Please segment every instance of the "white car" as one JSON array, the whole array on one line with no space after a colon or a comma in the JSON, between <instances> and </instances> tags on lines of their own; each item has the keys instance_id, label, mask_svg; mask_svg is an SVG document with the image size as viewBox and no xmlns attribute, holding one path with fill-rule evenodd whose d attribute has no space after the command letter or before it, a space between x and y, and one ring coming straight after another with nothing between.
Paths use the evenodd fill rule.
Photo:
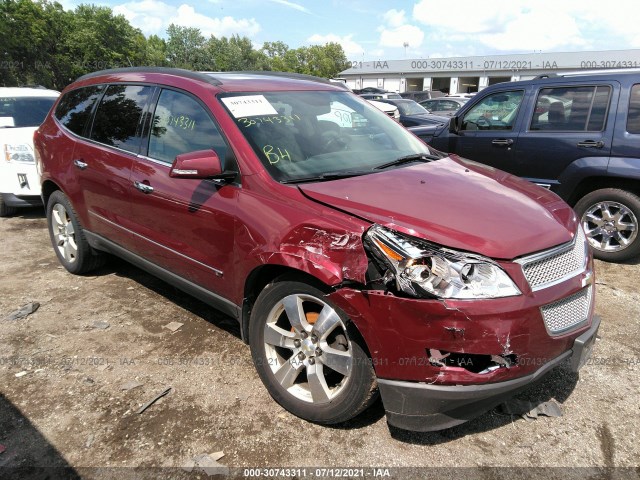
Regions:
<instances>
[{"instance_id":1,"label":"white car","mask_svg":"<svg viewBox=\"0 0 640 480\"><path fill-rule=\"evenodd\" d=\"M366 100L370 103L377 108L381 110L395 120L399 122L400 114L399 110L396 106L389 103L381 102L373 100Z\"/></svg>"},{"instance_id":2,"label":"white car","mask_svg":"<svg viewBox=\"0 0 640 480\"><path fill-rule=\"evenodd\" d=\"M40 183L36 168L33 145L33 136L34 132L44 119L59 95L59 92L42 88L10 88L0 87L0 152L2 156L0 160L0 216L7 216L15 213L16 208L42 205Z\"/></svg>"}]
</instances>

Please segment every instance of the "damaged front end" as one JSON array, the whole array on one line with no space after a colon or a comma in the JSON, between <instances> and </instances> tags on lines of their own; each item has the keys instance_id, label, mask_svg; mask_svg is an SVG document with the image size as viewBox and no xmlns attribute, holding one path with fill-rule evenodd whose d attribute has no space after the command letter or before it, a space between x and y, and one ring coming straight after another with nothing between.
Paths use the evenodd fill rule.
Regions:
<instances>
[{"instance_id":1,"label":"damaged front end","mask_svg":"<svg viewBox=\"0 0 640 480\"><path fill-rule=\"evenodd\" d=\"M560 271L555 274L559 279L542 288L533 288L527 274L528 257L511 261L498 261L476 254L455 250L379 225L373 225L363 234L363 244L369 259L366 286L362 289L342 287L337 289L328 297L347 313L358 327L369 347L389 423L402 428L425 431L446 428L462 423L486 411L538 379L568 358L572 358L572 369L576 371L588 356L599 326L599 320L593 316L593 263L590 256L574 255L577 259L567 272ZM565 329L555 331L548 328L550 308L554 313L552 321L559 315L570 315L572 319ZM555 265L559 253L554 249L536 254L536 261ZM583 249L583 237L578 234L573 242L563 247L569 257Z\"/></svg>"},{"instance_id":2,"label":"damaged front end","mask_svg":"<svg viewBox=\"0 0 640 480\"><path fill-rule=\"evenodd\" d=\"M364 242L381 274L380 281L392 291L417 298L471 299L507 297L521 295L519 289L500 266L491 260L479 255L461 252L438 246L424 240L399 233L379 225L375 225L366 232Z\"/></svg>"}]
</instances>

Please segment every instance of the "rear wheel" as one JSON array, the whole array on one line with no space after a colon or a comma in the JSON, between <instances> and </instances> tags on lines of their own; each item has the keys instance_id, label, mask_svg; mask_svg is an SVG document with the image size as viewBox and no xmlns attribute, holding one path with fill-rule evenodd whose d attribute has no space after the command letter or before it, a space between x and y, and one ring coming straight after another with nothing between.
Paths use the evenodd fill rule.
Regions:
<instances>
[{"instance_id":1,"label":"rear wheel","mask_svg":"<svg viewBox=\"0 0 640 480\"><path fill-rule=\"evenodd\" d=\"M640 198L633 193L623 190L611 188L607 188L594 191L584 196L575 206L575 210L579 216L586 235L594 251L594 256L599 259L612 262L619 262L628 260L640 254L640 236L638 232L640 216Z\"/></svg>"},{"instance_id":2,"label":"rear wheel","mask_svg":"<svg viewBox=\"0 0 640 480\"><path fill-rule=\"evenodd\" d=\"M306 283L286 280L273 282L263 290L256 301L251 315L250 334L251 352L258 372L269 393L281 405L296 416L316 423L331 424L343 422L355 417L369 406L377 397L377 384L373 368L366 353L349 332L348 319L342 311L328 300L322 291Z\"/></svg>"},{"instance_id":3,"label":"rear wheel","mask_svg":"<svg viewBox=\"0 0 640 480\"><path fill-rule=\"evenodd\" d=\"M88 272L102 265L105 259L104 254L93 250L86 239L84 232L76 213L66 195L60 191L56 191L50 197L47 206L47 220L50 237L55 252L61 264L71 273L80 274Z\"/></svg>"},{"instance_id":4,"label":"rear wheel","mask_svg":"<svg viewBox=\"0 0 640 480\"><path fill-rule=\"evenodd\" d=\"M0 194L0 217L5 217L10 216L15 214L17 210L15 207L11 207L6 205L2 194Z\"/></svg>"}]
</instances>

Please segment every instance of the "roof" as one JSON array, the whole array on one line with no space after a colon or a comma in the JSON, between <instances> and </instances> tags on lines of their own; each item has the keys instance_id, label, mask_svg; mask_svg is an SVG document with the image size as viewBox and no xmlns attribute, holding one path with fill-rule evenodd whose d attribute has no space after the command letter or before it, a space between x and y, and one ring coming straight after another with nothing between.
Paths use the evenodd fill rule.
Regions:
<instances>
[{"instance_id":1,"label":"roof","mask_svg":"<svg viewBox=\"0 0 640 480\"><path fill-rule=\"evenodd\" d=\"M287 90L293 89L300 90L316 90L320 88L334 90L349 90L344 84L330 82L330 80L312 76L294 73L265 71L229 72L196 72L184 69L155 67L133 67L125 68L104 70L88 74L78 78L77 83L106 76L106 81L161 81L162 76L180 77L206 83L227 92L244 91ZM147 75L151 78L142 78Z\"/></svg>"}]
</instances>

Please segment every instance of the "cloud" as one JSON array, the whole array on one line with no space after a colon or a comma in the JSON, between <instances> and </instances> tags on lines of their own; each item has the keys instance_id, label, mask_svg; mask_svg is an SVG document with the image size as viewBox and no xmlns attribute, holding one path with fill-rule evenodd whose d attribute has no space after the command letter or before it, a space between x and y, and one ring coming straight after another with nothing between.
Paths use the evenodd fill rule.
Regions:
<instances>
[{"instance_id":1,"label":"cloud","mask_svg":"<svg viewBox=\"0 0 640 480\"><path fill-rule=\"evenodd\" d=\"M535 50L552 51L584 49L640 48L640 32L637 27L637 16L632 13L637 11L637 0L619 0L610 5L603 4L601 0L535 0L493 0L489 9L484 3L468 0L461 0L457 5L460 15L438 15L437 4L432 0L419 0L414 6L412 14L414 20L428 27L429 39L442 45L444 38L449 43L458 44L456 49L472 45L481 51L483 46L497 51L528 51Z\"/></svg>"},{"instance_id":2,"label":"cloud","mask_svg":"<svg viewBox=\"0 0 640 480\"><path fill-rule=\"evenodd\" d=\"M411 25L404 25L391 29L387 29L383 27L379 29L380 33L379 45L387 47L403 47L404 43L408 43L411 47L417 47L421 46L424 38L424 32L418 27Z\"/></svg>"},{"instance_id":3,"label":"cloud","mask_svg":"<svg viewBox=\"0 0 640 480\"><path fill-rule=\"evenodd\" d=\"M401 26L406 23L406 15L404 10L391 9L383 14L383 19L385 23L391 27L396 28Z\"/></svg>"},{"instance_id":4,"label":"cloud","mask_svg":"<svg viewBox=\"0 0 640 480\"><path fill-rule=\"evenodd\" d=\"M398 47L402 48L406 42L412 47L418 47L422 44L424 37L424 32L418 27L407 23L406 12L403 10L390 9L383 14L382 17L384 24L378 27L378 32L380 32L379 45L385 47Z\"/></svg>"},{"instance_id":5,"label":"cloud","mask_svg":"<svg viewBox=\"0 0 640 480\"><path fill-rule=\"evenodd\" d=\"M341 45L347 57L358 55L362 55L364 51L363 47L352 39L353 35L340 36L333 34L322 35L318 34L314 34L306 40L310 43L322 45L332 42L337 43Z\"/></svg>"},{"instance_id":6,"label":"cloud","mask_svg":"<svg viewBox=\"0 0 640 480\"><path fill-rule=\"evenodd\" d=\"M262 29L256 19L238 19L228 16L220 18L212 17L196 12L195 8L187 4L182 4L178 8L158 0L144 0L139 2L130 2L119 5L113 8L114 13L124 15L134 27L140 28L147 35L153 34L164 36L167 28L172 23L185 27L199 28L205 37L212 35L218 37L235 35L253 37Z\"/></svg>"},{"instance_id":7,"label":"cloud","mask_svg":"<svg viewBox=\"0 0 640 480\"><path fill-rule=\"evenodd\" d=\"M305 13L310 14L311 12L305 7L297 3L292 2L287 0L268 0L273 3L277 3L288 7Z\"/></svg>"}]
</instances>

